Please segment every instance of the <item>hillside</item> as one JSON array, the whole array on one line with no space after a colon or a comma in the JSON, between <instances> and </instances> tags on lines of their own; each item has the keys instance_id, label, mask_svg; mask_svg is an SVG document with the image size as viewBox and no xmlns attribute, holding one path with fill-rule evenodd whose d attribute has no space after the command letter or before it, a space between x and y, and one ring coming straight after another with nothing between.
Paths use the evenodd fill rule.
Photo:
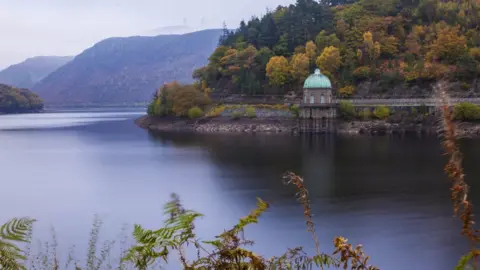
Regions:
<instances>
[{"instance_id":1,"label":"hillside","mask_svg":"<svg viewBox=\"0 0 480 270\"><path fill-rule=\"evenodd\" d=\"M428 95L431 91L431 83L445 78L455 83L457 93L467 95L480 92L479 84L476 79L479 75L480 55L480 2L467 0L337 0L319 2L312 0L297 0L295 4L279 7L260 18L253 18L247 22L242 21L238 29L232 32L226 31L221 38L221 44L212 55L208 64L194 72L195 77L207 91L249 94L282 94L292 90L300 90L304 80L317 66L331 79L340 96L400 96L405 94L411 96Z\"/></svg>"},{"instance_id":2,"label":"hillside","mask_svg":"<svg viewBox=\"0 0 480 270\"><path fill-rule=\"evenodd\" d=\"M221 30L205 30L183 35L165 35L148 37L109 38L98 43L86 50L33 87L33 91L37 93L49 104L113 104L142 102L149 101L154 90L166 82L174 80L185 83L192 82L192 71L207 63L208 57L217 45Z\"/></svg>"},{"instance_id":3,"label":"hillside","mask_svg":"<svg viewBox=\"0 0 480 270\"><path fill-rule=\"evenodd\" d=\"M35 84L57 69L65 64L73 58L68 56L63 57L57 56L40 56L36 57L30 58L22 62L8 67L0 72L0 83L11 85L21 88L31 88Z\"/></svg>"},{"instance_id":4,"label":"hillside","mask_svg":"<svg viewBox=\"0 0 480 270\"><path fill-rule=\"evenodd\" d=\"M43 110L43 103L39 96L32 92L26 89L22 89L10 86L4 84L0 84L0 113L14 113L37 112Z\"/></svg>"}]
</instances>

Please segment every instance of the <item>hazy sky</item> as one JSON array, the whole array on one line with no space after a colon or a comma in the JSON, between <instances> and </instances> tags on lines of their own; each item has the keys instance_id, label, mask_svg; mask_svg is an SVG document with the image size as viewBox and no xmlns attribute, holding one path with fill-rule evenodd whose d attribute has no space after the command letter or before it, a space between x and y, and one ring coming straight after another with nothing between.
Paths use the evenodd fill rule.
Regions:
<instances>
[{"instance_id":1,"label":"hazy sky","mask_svg":"<svg viewBox=\"0 0 480 270\"><path fill-rule=\"evenodd\" d=\"M236 28L241 19L247 19L254 15L264 14L267 7L272 9L279 5L287 5L295 0L0 0L0 69L12 64L20 62L29 57L41 55L76 55L100 40L114 36L142 35L156 28L183 24L185 18L187 25L193 28L221 28L223 20L229 28Z\"/></svg>"}]
</instances>

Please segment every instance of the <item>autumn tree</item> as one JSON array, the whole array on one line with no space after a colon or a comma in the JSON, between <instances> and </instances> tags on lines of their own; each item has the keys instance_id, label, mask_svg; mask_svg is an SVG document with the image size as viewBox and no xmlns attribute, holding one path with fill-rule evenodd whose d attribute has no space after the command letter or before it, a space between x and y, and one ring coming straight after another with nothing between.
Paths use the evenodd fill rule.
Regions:
<instances>
[{"instance_id":1,"label":"autumn tree","mask_svg":"<svg viewBox=\"0 0 480 270\"><path fill-rule=\"evenodd\" d=\"M186 85L177 88L172 95L172 104L173 102L172 111L174 115L181 116L187 116L190 108L197 107L203 107L210 102L208 98L204 96L204 94L194 87L190 85Z\"/></svg>"},{"instance_id":2,"label":"autumn tree","mask_svg":"<svg viewBox=\"0 0 480 270\"><path fill-rule=\"evenodd\" d=\"M437 38L436 39L430 48L430 50L426 56L431 60L436 60L434 59L443 60L449 63L455 63L456 59L462 55L466 54L467 49L465 36L459 34L459 27L448 27L448 26L438 30Z\"/></svg>"},{"instance_id":3,"label":"autumn tree","mask_svg":"<svg viewBox=\"0 0 480 270\"><path fill-rule=\"evenodd\" d=\"M332 77L337 70L338 70L341 65L341 58L339 49L333 46L331 46L324 49L321 55L317 58L316 62L317 66L321 69L324 74L332 78Z\"/></svg>"},{"instance_id":4,"label":"autumn tree","mask_svg":"<svg viewBox=\"0 0 480 270\"><path fill-rule=\"evenodd\" d=\"M266 69L266 74L268 78L271 85L280 86L284 85L290 81L290 69L289 64L287 58L286 58L282 56L273 56L267 64Z\"/></svg>"},{"instance_id":5,"label":"autumn tree","mask_svg":"<svg viewBox=\"0 0 480 270\"><path fill-rule=\"evenodd\" d=\"M376 41L374 42L372 33L368 31L364 33L363 38L363 56L368 56L369 63L373 66L375 66L375 62L376 60L380 55L381 49L380 51L380 46L379 42Z\"/></svg>"},{"instance_id":6,"label":"autumn tree","mask_svg":"<svg viewBox=\"0 0 480 270\"><path fill-rule=\"evenodd\" d=\"M339 47L340 43L340 41L336 35L334 34L332 34L328 35L326 31L322 30L316 37L315 39L315 43L318 49L318 50L322 51L325 48L329 46L332 46Z\"/></svg>"},{"instance_id":7,"label":"autumn tree","mask_svg":"<svg viewBox=\"0 0 480 270\"><path fill-rule=\"evenodd\" d=\"M308 41L305 46L305 52L308 59L313 60L317 53L317 48L316 44L312 41Z\"/></svg>"},{"instance_id":8,"label":"autumn tree","mask_svg":"<svg viewBox=\"0 0 480 270\"><path fill-rule=\"evenodd\" d=\"M293 80L300 84L306 79L309 74L309 61L310 63L309 57L305 54L295 54L292 58L290 62L290 70L291 76Z\"/></svg>"},{"instance_id":9,"label":"autumn tree","mask_svg":"<svg viewBox=\"0 0 480 270\"><path fill-rule=\"evenodd\" d=\"M398 48L399 44L398 43L398 39L394 36L390 36L385 39L383 44L381 44L381 52L389 58L396 56L398 52Z\"/></svg>"}]
</instances>

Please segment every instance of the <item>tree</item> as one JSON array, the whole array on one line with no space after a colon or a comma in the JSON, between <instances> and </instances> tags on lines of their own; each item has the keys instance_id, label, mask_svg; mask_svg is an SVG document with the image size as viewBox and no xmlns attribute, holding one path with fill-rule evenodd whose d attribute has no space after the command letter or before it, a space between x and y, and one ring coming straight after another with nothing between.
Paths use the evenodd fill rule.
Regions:
<instances>
[{"instance_id":1,"label":"tree","mask_svg":"<svg viewBox=\"0 0 480 270\"><path fill-rule=\"evenodd\" d=\"M338 70L341 65L341 58L339 49L335 47L331 46L324 49L321 55L317 58L316 63L317 65L326 75L333 76L336 71Z\"/></svg>"},{"instance_id":2,"label":"tree","mask_svg":"<svg viewBox=\"0 0 480 270\"><path fill-rule=\"evenodd\" d=\"M305 46L305 51L307 58L313 62L314 59L317 53L317 48L316 44L312 41L308 41Z\"/></svg>"},{"instance_id":3,"label":"tree","mask_svg":"<svg viewBox=\"0 0 480 270\"><path fill-rule=\"evenodd\" d=\"M435 59L447 61L445 62L449 63L455 63L456 59L467 51L466 40L465 36L459 34L459 28L446 26L438 31L437 37L432 45L430 50L427 55L427 58L435 60Z\"/></svg>"},{"instance_id":4,"label":"tree","mask_svg":"<svg viewBox=\"0 0 480 270\"><path fill-rule=\"evenodd\" d=\"M273 56L267 64L266 69L266 74L268 78L271 85L280 86L284 85L290 81L290 70L288 61L285 57L281 56Z\"/></svg>"},{"instance_id":5,"label":"tree","mask_svg":"<svg viewBox=\"0 0 480 270\"><path fill-rule=\"evenodd\" d=\"M364 33L363 38L364 39L363 44L363 51L368 57L370 65L375 66L376 64L376 60L380 55L380 45L378 42L374 42L372 32L368 31Z\"/></svg>"},{"instance_id":6,"label":"tree","mask_svg":"<svg viewBox=\"0 0 480 270\"><path fill-rule=\"evenodd\" d=\"M326 47L330 46L334 46L339 47L340 43L340 41L336 35L334 34L330 34L329 36L325 30L323 30L316 36L315 41L316 45L318 49L318 50L322 50Z\"/></svg>"},{"instance_id":7,"label":"tree","mask_svg":"<svg viewBox=\"0 0 480 270\"><path fill-rule=\"evenodd\" d=\"M179 88L173 93L172 98L173 104L172 111L175 115L180 116L188 116L188 110L193 107L197 106L199 107L203 107L209 103L209 99L204 96L199 90L190 85L186 85Z\"/></svg>"},{"instance_id":8,"label":"tree","mask_svg":"<svg viewBox=\"0 0 480 270\"><path fill-rule=\"evenodd\" d=\"M289 55L288 42L288 34L286 33L280 37L280 39L273 49L274 54L278 56L287 56Z\"/></svg>"},{"instance_id":9,"label":"tree","mask_svg":"<svg viewBox=\"0 0 480 270\"><path fill-rule=\"evenodd\" d=\"M394 36L390 36L388 37L387 37L381 47L382 47L382 53L388 57L391 58L396 56L398 52L398 39Z\"/></svg>"},{"instance_id":10,"label":"tree","mask_svg":"<svg viewBox=\"0 0 480 270\"><path fill-rule=\"evenodd\" d=\"M296 81L301 84L307 77L309 74L309 62L310 62L308 57L307 54L295 54L292 58L290 62L290 70L292 79Z\"/></svg>"}]
</instances>

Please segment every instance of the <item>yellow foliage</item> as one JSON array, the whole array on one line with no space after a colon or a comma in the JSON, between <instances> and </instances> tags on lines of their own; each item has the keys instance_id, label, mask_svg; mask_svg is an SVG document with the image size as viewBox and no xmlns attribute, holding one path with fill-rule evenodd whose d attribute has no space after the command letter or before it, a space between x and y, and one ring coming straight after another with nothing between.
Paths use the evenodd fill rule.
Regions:
<instances>
[{"instance_id":1,"label":"yellow foliage","mask_svg":"<svg viewBox=\"0 0 480 270\"><path fill-rule=\"evenodd\" d=\"M437 37L432 45L428 54L428 60L445 60L453 64L457 58L466 52L467 48L465 36L459 34L459 27L452 27L444 26L446 27L439 26Z\"/></svg>"},{"instance_id":2,"label":"yellow foliage","mask_svg":"<svg viewBox=\"0 0 480 270\"><path fill-rule=\"evenodd\" d=\"M225 106L221 105L216 107L215 107L210 110L206 115L208 117L217 117L221 115L225 109Z\"/></svg>"},{"instance_id":3,"label":"yellow foliage","mask_svg":"<svg viewBox=\"0 0 480 270\"><path fill-rule=\"evenodd\" d=\"M353 95L353 94L355 91L355 87L351 85L349 85L339 89L339 94L342 96L349 96Z\"/></svg>"},{"instance_id":4,"label":"yellow foliage","mask_svg":"<svg viewBox=\"0 0 480 270\"><path fill-rule=\"evenodd\" d=\"M398 52L398 39L394 36L390 36L385 39L385 40L382 47L382 51L390 56L395 56Z\"/></svg>"},{"instance_id":5,"label":"yellow foliage","mask_svg":"<svg viewBox=\"0 0 480 270\"><path fill-rule=\"evenodd\" d=\"M364 41L367 42L373 41L373 36L371 32L369 31L368 31L364 33L363 36Z\"/></svg>"},{"instance_id":6,"label":"yellow foliage","mask_svg":"<svg viewBox=\"0 0 480 270\"><path fill-rule=\"evenodd\" d=\"M290 62L290 71L292 78L300 82L303 82L307 77L309 73L309 59L307 55L308 54L295 54L292 58Z\"/></svg>"},{"instance_id":7,"label":"yellow foliage","mask_svg":"<svg viewBox=\"0 0 480 270\"><path fill-rule=\"evenodd\" d=\"M470 48L469 51L469 55L476 59L478 61L480 61L480 47L476 47L474 48Z\"/></svg>"},{"instance_id":8,"label":"yellow foliage","mask_svg":"<svg viewBox=\"0 0 480 270\"><path fill-rule=\"evenodd\" d=\"M305 46L306 54L309 60L314 58L316 56L317 52L317 48L316 44L312 41L308 41Z\"/></svg>"},{"instance_id":9,"label":"yellow foliage","mask_svg":"<svg viewBox=\"0 0 480 270\"><path fill-rule=\"evenodd\" d=\"M333 75L339 68L341 65L341 58L339 49L333 46L330 46L325 48L320 56L317 58L316 63L318 67L322 70L327 72Z\"/></svg>"},{"instance_id":10,"label":"yellow foliage","mask_svg":"<svg viewBox=\"0 0 480 270\"><path fill-rule=\"evenodd\" d=\"M266 66L266 74L269 79L269 83L272 85L280 86L285 84L289 82L290 80L290 67L288 61L285 57L281 56L275 56L271 58L270 59Z\"/></svg>"}]
</instances>

